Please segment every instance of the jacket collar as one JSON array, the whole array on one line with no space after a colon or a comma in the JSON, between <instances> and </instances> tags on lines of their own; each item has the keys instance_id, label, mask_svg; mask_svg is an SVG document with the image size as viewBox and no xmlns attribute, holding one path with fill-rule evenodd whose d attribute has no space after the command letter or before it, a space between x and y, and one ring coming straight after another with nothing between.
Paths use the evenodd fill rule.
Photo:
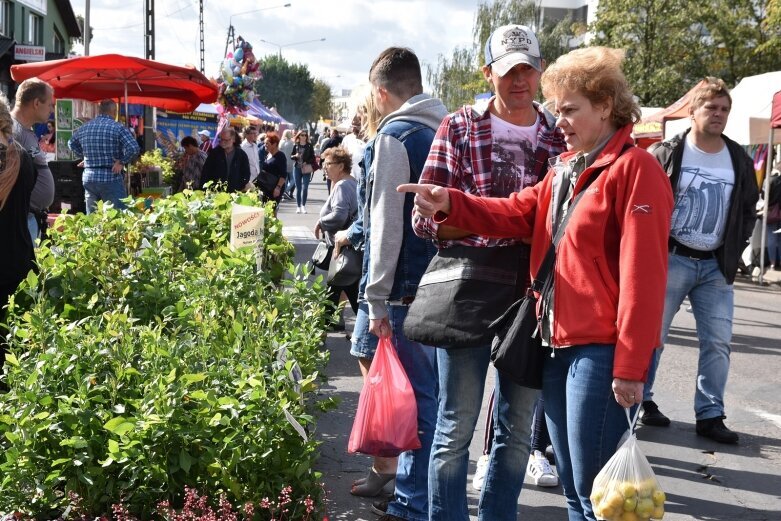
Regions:
<instances>
[{"instance_id":1,"label":"jacket collar","mask_svg":"<svg viewBox=\"0 0 781 521\"><path fill-rule=\"evenodd\" d=\"M615 161L620 154L625 144L633 144L634 142L631 136L633 128L633 123L629 123L623 127L618 129L607 143L602 151L587 170L607 165ZM566 151L560 155L561 161L566 162L578 153L574 151Z\"/></svg>"}]
</instances>

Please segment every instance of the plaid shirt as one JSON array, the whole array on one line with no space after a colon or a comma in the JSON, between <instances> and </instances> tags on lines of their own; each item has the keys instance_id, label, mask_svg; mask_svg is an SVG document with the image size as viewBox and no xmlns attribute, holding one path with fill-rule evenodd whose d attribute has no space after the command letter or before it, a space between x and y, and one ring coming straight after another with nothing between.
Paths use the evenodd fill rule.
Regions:
<instances>
[{"instance_id":1,"label":"plaid shirt","mask_svg":"<svg viewBox=\"0 0 781 521\"><path fill-rule=\"evenodd\" d=\"M200 179L203 166L207 157L207 153L199 149L197 153L190 155L186 154L182 156L182 174L179 189L181 191L187 188L194 189L200 189Z\"/></svg>"},{"instance_id":2,"label":"plaid shirt","mask_svg":"<svg viewBox=\"0 0 781 521\"><path fill-rule=\"evenodd\" d=\"M463 107L443 120L434 139L419 182L459 189L463 192L484 197L493 197L492 147L493 139L489 107L493 101L493 97L483 110L469 105ZM557 156L566 149L562 132L551 123L541 107L535 103L540 121L537 147L532 159L534 184L543 178L548 168L548 159ZM518 243L518 239L492 239L478 235L471 235L459 240L437 240L438 224L431 219L415 218L413 226L417 236L434 240L439 249L457 245L488 247Z\"/></svg>"},{"instance_id":3,"label":"plaid shirt","mask_svg":"<svg viewBox=\"0 0 781 521\"><path fill-rule=\"evenodd\" d=\"M119 160L126 166L138 156L140 149L132 133L125 127L108 116L100 113L98 116L75 131L68 143L69 147L77 157L83 157L85 167L82 177L82 182L111 182L117 179L118 174L111 172L115 160Z\"/></svg>"}]
</instances>

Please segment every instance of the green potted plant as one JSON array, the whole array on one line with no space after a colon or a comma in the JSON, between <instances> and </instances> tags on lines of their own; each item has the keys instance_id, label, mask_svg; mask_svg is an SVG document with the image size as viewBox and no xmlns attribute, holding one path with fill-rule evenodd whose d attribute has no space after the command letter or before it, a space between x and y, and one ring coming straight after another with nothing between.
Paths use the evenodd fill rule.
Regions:
<instances>
[{"instance_id":1,"label":"green potted plant","mask_svg":"<svg viewBox=\"0 0 781 521\"><path fill-rule=\"evenodd\" d=\"M154 150L146 152L140 156L131 169L131 174L146 177L149 181L148 186L172 185L175 175L174 167L175 159L163 155L161 149L158 148Z\"/></svg>"}]
</instances>

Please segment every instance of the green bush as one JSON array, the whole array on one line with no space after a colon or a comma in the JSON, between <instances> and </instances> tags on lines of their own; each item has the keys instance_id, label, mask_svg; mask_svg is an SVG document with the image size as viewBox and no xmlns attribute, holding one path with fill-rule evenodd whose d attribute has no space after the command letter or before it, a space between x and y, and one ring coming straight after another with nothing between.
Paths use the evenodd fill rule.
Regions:
<instances>
[{"instance_id":1,"label":"green bush","mask_svg":"<svg viewBox=\"0 0 781 521\"><path fill-rule=\"evenodd\" d=\"M160 168L161 174L161 182L167 185L172 184L176 176L175 167L175 158L163 155L162 149L158 148L148 151L141 155L131 167L131 172L135 174L143 172L155 167Z\"/></svg>"},{"instance_id":2,"label":"green bush","mask_svg":"<svg viewBox=\"0 0 781 521\"><path fill-rule=\"evenodd\" d=\"M298 497L322 498L320 476L311 469L318 444L300 435L293 422L313 431L313 406L327 406L312 399L327 356L321 346L326 317L324 289L294 268L283 278L292 258L292 247L281 235L281 222L267 216L262 274L256 273L254 251L231 251L227 245L231 203L257 204L256 196L187 191L156 203L155 209L141 213L104 209L93 214L59 219L49 245L38 250L39 274L30 274L13 299L9 310L10 344L5 380L11 390L0 399L0 511L17 511L40 516L66 506L69 492L79 494L84 509L97 514L109 512L112 503L122 500L132 512L146 518L161 499L180 505L185 485L213 496L223 492L233 501L259 501L290 485Z\"/></svg>"}]
</instances>

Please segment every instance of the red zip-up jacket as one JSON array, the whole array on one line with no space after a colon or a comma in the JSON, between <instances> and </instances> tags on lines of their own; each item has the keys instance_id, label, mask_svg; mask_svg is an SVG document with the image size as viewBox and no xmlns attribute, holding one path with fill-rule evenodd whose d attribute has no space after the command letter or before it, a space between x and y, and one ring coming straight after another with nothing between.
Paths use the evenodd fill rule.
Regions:
<instances>
[{"instance_id":1,"label":"red zip-up jacket","mask_svg":"<svg viewBox=\"0 0 781 521\"><path fill-rule=\"evenodd\" d=\"M630 124L617 131L590 167L580 175L574 189L573 197L580 193L585 182L597 168L605 166L598 178L589 186L570 219L557 250L554 272L552 343L557 347L591 344L615 344L613 377L644 382L652 351L659 345L667 277L668 241L673 200L669 181L656 159L646 151L633 147L620 154L625 143L632 144ZM552 202L560 184L560 176L551 171L543 181L507 198L478 198L450 188L451 209L449 216L437 215L437 220L459 228L490 237L532 237L531 274L536 274L552 241ZM573 151L560 155L563 162L573 156Z\"/></svg>"}]
</instances>

